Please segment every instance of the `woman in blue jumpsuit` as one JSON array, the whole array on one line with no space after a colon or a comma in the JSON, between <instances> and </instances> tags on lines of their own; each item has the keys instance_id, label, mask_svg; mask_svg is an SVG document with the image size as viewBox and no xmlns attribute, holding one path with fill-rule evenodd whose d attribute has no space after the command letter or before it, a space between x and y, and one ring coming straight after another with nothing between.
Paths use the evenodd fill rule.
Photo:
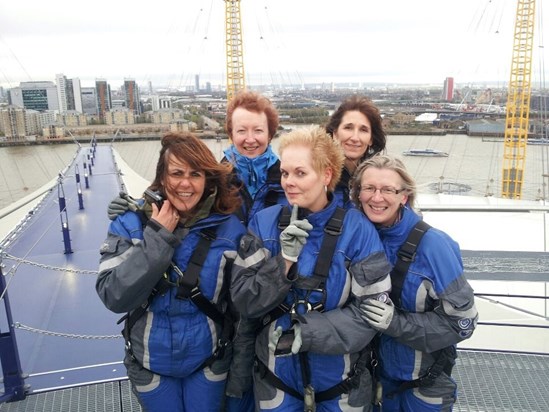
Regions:
<instances>
[{"instance_id":1,"label":"woman in blue jumpsuit","mask_svg":"<svg viewBox=\"0 0 549 412\"><path fill-rule=\"evenodd\" d=\"M386 144L386 136L382 124L382 118L378 108L366 97L358 95L352 95L344 100L331 116L326 126L326 130L335 140L339 141L344 152L345 160L341 177L334 191L335 196L341 206L346 208L354 207L349 195L349 183L353 174L360 163L372 156L385 150Z\"/></svg>"},{"instance_id":2,"label":"woman in blue jumpsuit","mask_svg":"<svg viewBox=\"0 0 549 412\"><path fill-rule=\"evenodd\" d=\"M256 320L256 326L254 387L256 408L262 411L302 411L315 406L317 411L369 410L371 394L371 377L365 366L368 360L365 348L376 332L362 319L359 304L367 298L386 300L390 285L388 273L390 269L374 227L355 209L347 210L344 215L340 234L332 256L328 256L329 270L324 282L316 283L315 265L323 251L323 239L328 235L325 229L338 207L332 193L339 179L344 158L340 146L319 127L297 129L281 137L280 146L282 185L289 203L294 206L286 229L279 228L279 219L286 207L278 205L259 211L250 222L247 233L242 240L232 271L231 294L237 310L250 321ZM275 308L288 308L278 316L267 319ZM348 378L350 385L339 390L340 384Z\"/></svg>"},{"instance_id":3,"label":"woman in blue jumpsuit","mask_svg":"<svg viewBox=\"0 0 549 412\"><path fill-rule=\"evenodd\" d=\"M405 278L400 296L401 306L397 307L390 301L385 302L366 300L361 306L365 320L374 328L381 332L378 348L379 376L383 389L382 410L400 412L435 411L450 411L456 399L456 385L450 374L455 358L453 354L457 343L471 336L476 326L478 315L474 302L474 292L464 276L459 245L445 233L431 227L422 238ZM421 217L413 210L416 193L415 182L399 159L385 155L376 155L360 165L352 182L351 191L352 198L356 205L377 228L389 261L395 265L398 250ZM443 370L434 380L424 379L433 366L436 362Z\"/></svg>"},{"instance_id":4,"label":"woman in blue jumpsuit","mask_svg":"<svg viewBox=\"0 0 549 412\"><path fill-rule=\"evenodd\" d=\"M228 273L245 228L234 213L240 204L237 190L229 184L233 166L219 163L205 144L193 135L170 133L163 137L155 179L149 188L162 194L165 200L161 205L146 203L140 205L140 212L128 211L116 218L110 225L107 238L101 249L100 269L96 285L97 292L107 308L117 313L129 312L129 318L136 322L126 323L126 356L124 361L132 387L144 409L149 412L186 411L196 410L218 412L223 400L225 383L231 357L230 335L232 323L229 316ZM187 292L200 290L206 302L201 306ZM204 305L217 312L226 322L216 320L200 308ZM197 250L206 255L202 263L196 263ZM211 240L208 247L200 240L207 236ZM191 282L190 272L197 273L198 278ZM199 266L198 272L192 270L192 262ZM185 281L193 283L187 288L183 286Z\"/></svg>"},{"instance_id":5,"label":"woman in blue jumpsuit","mask_svg":"<svg viewBox=\"0 0 549 412\"><path fill-rule=\"evenodd\" d=\"M224 152L223 162L227 161L233 164L235 173L232 183L239 187L242 200L242 206L239 214L243 223L247 224L256 213L266 207L276 204L286 204L284 193L280 185L280 162L278 157L274 152L270 144L277 131L279 123L278 112L269 99L257 93L250 91L241 91L228 103L225 128L232 143Z\"/></svg>"}]
</instances>

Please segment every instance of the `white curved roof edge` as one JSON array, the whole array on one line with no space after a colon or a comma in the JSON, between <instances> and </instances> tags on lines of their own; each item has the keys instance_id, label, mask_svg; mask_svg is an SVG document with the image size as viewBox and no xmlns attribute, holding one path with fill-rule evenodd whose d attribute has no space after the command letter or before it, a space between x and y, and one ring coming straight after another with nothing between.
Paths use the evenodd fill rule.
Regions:
<instances>
[{"instance_id":1,"label":"white curved roof edge","mask_svg":"<svg viewBox=\"0 0 549 412\"><path fill-rule=\"evenodd\" d=\"M420 210L426 222L435 227L444 231L457 241L463 250L546 252L549 251L549 207L548 202L519 200L490 197L478 197L440 194L419 194L415 207Z\"/></svg>"},{"instance_id":2,"label":"white curved roof edge","mask_svg":"<svg viewBox=\"0 0 549 412\"><path fill-rule=\"evenodd\" d=\"M146 188L150 185L149 181L145 179L137 173L126 163L115 149L111 147L112 152L116 163L120 171L122 180L126 188L127 193L136 198L140 198Z\"/></svg>"},{"instance_id":3,"label":"white curved roof edge","mask_svg":"<svg viewBox=\"0 0 549 412\"><path fill-rule=\"evenodd\" d=\"M525 212L536 211L549 212L549 203L546 201L537 201L510 199L494 197L469 196L442 194L427 194L419 193L416 199L416 208L422 211L432 210L445 211L487 211L491 212L514 211L521 211Z\"/></svg>"}]
</instances>

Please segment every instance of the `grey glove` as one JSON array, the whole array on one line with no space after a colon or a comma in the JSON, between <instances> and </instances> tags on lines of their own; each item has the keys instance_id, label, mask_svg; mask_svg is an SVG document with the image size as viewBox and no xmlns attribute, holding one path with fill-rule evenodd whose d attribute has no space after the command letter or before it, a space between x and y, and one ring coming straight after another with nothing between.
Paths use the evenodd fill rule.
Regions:
<instances>
[{"instance_id":1,"label":"grey glove","mask_svg":"<svg viewBox=\"0 0 549 412\"><path fill-rule=\"evenodd\" d=\"M393 318L395 310L391 301L388 303L383 302L373 299L368 299L360 304L361 313L361 317L370 324L371 327L379 331L383 332L387 330Z\"/></svg>"},{"instance_id":2,"label":"grey glove","mask_svg":"<svg viewBox=\"0 0 549 412\"><path fill-rule=\"evenodd\" d=\"M128 210L136 211L140 208L139 204L136 200L126 193L120 192L118 196L113 199L110 203L107 210L108 216L110 220L114 220L120 215L124 214Z\"/></svg>"},{"instance_id":3,"label":"grey glove","mask_svg":"<svg viewBox=\"0 0 549 412\"><path fill-rule=\"evenodd\" d=\"M301 251L306 242L306 238L309 236L308 231L312 230L312 226L306 219L300 220L297 219L298 213L298 206L296 203L293 207L290 219L290 224L281 232L280 237L282 252L282 256L289 261L296 262Z\"/></svg>"},{"instance_id":4,"label":"grey glove","mask_svg":"<svg viewBox=\"0 0 549 412\"><path fill-rule=\"evenodd\" d=\"M293 338L291 345L290 350L284 350L283 349L284 353L280 354L276 351L282 349L278 346L281 342L280 340L284 333L281 326L279 326L275 329L270 337L268 346L271 351L275 352L275 356L284 355L297 354L301 348L302 344L301 328L299 323L295 323L289 332L293 332L291 338ZM287 347L287 342L284 342L283 345ZM291 334L286 333L285 335L286 337Z\"/></svg>"}]
</instances>

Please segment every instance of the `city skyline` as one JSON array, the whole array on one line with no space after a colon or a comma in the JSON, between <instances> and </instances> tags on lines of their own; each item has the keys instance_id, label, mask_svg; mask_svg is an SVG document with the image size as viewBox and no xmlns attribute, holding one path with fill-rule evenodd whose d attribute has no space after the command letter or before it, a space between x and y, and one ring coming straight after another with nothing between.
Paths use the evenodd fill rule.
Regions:
<instances>
[{"instance_id":1,"label":"city skyline","mask_svg":"<svg viewBox=\"0 0 549 412\"><path fill-rule=\"evenodd\" d=\"M250 85L267 84L353 83L372 84L441 84L446 77L453 77L457 85L471 83L490 83L504 87L508 80L516 4L514 0L487 1L467 0L427 0L417 3L407 1L365 2L358 0L341 0L336 7L309 0L294 2L287 0L241 0L246 79ZM224 7L222 2L191 0L174 4L166 0L160 0L147 7L137 7L125 2L108 3L98 0L92 8L76 11L71 3L59 0L46 3L30 0L22 4L11 2L0 5L0 86L11 89L23 81L53 80L58 73L81 80L83 88L92 86L98 78L106 79L113 88L121 87L125 79L134 79L141 88L152 82L154 87L183 88L194 85L197 73L202 84L225 85Z\"/></svg>"}]
</instances>

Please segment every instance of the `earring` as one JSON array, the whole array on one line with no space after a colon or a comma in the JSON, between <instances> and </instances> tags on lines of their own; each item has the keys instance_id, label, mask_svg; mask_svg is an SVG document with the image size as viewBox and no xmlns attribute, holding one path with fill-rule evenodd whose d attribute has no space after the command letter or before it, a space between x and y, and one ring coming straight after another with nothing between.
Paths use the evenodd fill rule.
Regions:
<instances>
[{"instance_id":1,"label":"earring","mask_svg":"<svg viewBox=\"0 0 549 412\"><path fill-rule=\"evenodd\" d=\"M324 185L324 189L326 193L327 191L327 185Z\"/></svg>"},{"instance_id":2,"label":"earring","mask_svg":"<svg viewBox=\"0 0 549 412\"><path fill-rule=\"evenodd\" d=\"M374 150L371 145L370 147L369 145L368 150L369 151L367 151L369 155L372 155L374 152Z\"/></svg>"}]
</instances>

